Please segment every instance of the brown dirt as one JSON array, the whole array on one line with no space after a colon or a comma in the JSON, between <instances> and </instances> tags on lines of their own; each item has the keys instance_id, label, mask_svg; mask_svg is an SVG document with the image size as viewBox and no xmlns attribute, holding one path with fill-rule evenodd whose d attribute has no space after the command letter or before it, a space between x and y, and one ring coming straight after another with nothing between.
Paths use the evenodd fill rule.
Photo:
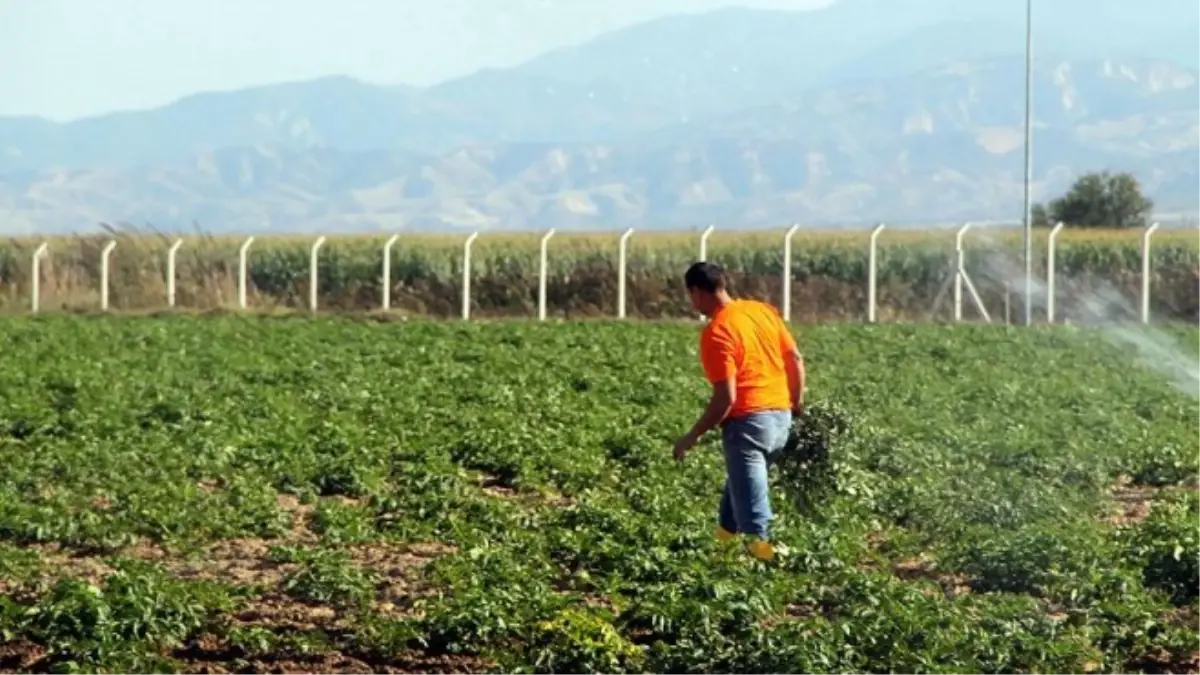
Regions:
<instances>
[{"instance_id":1,"label":"brown dirt","mask_svg":"<svg viewBox=\"0 0 1200 675\"><path fill-rule=\"evenodd\" d=\"M253 605L236 612L231 619L236 625L247 626L255 626L293 631L342 628L346 626L347 618L332 607L303 603L280 593L269 593L254 599Z\"/></svg>"},{"instance_id":2,"label":"brown dirt","mask_svg":"<svg viewBox=\"0 0 1200 675\"><path fill-rule=\"evenodd\" d=\"M887 532L876 530L866 533L866 541L868 550L881 552L886 551L890 542L888 536Z\"/></svg>"},{"instance_id":3,"label":"brown dirt","mask_svg":"<svg viewBox=\"0 0 1200 675\"><path fill-rule=\"evenodd\" d=\"M1162 648L1158 648L1139 659L1129 663L1129 672L1160 673L1200 673L1200 652L1193 652L1185 658L1175 655Z\"/></svg>"},{"instance_id":4,"label":"brown dirt","mask_svg":"<svg viewBox=\"0 0 1200 675\"><path fill-rule=\"evenodd\" d=\"M174 576L184 579L196 579L227 582L243 586L262 585L273 586L279 583L286 574L295 569L295 565L272 562L267 557L272 546L316 543L317 539L309 527L312 515L316 508L314 504L304 504L294 495L281 493L276 497L279 508L291 516L291 528L286 535L278 539L240 538L221 540L210 543L193 555L181 556L152 542L140 541L124 551L125 555L161 563Z\"/></svg>"},{"instance_id":5,"label":"brown dirt","mask_svg":"<svg viewBox=\"0 0 1200 675\"><path fill-rule=\"evenodd\" d=\"M260 539L233 539L217 541L206 547L201 555L183 559L174 558L165 560L164 565L173 576L184 579L199 579L211 581L223 581L242 586L264 585L273 586L279 583L284 576L295 569L295 565L270 561L268 555L270 548L284 542Z\"/></svg>"},{"instance_id":6,"label":"brown dirt","mask_svg":"<svg viewBox=\"0 0 1200 675\"><path fill-rule=\"evenodd\" d=\"M414 600L431 595L433 590L420 585L420 571L435 558L456 551L452 546L436 543L400 544L384 542L351 546L347 548L347 552L355 563L376 573L379 578L376 588L376 611L391 619L409 615Z\"/></svg>"},{"instance_id":7,"label":"brown dirt","mask_svg":"<svg viewBox=\"0 0 1200 675\"><path fill-rule=\"evenodd\" d=\"M576 500L548 489L520 489L505 485L503 480L498 476L484 472L479 475L478 482L480 490L492 497L503 499L520 501L528 505L537 504L542 504L558 508L564 508L574 504Z\"/></svg>"},{"instance_id":8,"label":"brown dirt","mask_svg":"<svg viewBox=\"0 0 1200 675\"><path fill-rule=\"evenodd\" d=\"M204 673L424 673L475 673L488 671L493 664L479 657L429 654L417 651L408 651L388 656L346 653L337 650L309 655L300 655L293 653L255 654L251 659L239 649L231 647L218 637L206 633L170 655L183 664L183 672ZM276 628L309 627L306 623L285 624L256 621L252 625L269 626Z\"/></svg>"},{"instance_id":9,"label":"brown dirt","mask_svg":"<svg viewBox=\"0 0 1200 675\"><path fill-rule=\"evenodd\" d=\"M308 527L316 505L302 503L293 495L282 493L277 497L279 508L291 516L291 529L285 537L271 540L256 538L233 539L217 541L203 548L197 560L186 560L159 544L142 538L117 553L122 555L149 561L163 562L169 570L188 578L221 579L246 579L245 583L255 583L248 571L258 570L271 545L315 543L317 538ZM33 544L26 547L37 552L50 578L78 578L93 584L100 584L113 570L92 551L74 551L63 547L56 543L44 544ZM97 508L107 508L112 502L105 496L96 496L91 503ZM200 481L201 489L212 490L217 489L214 481Z\"/></svg>"},{"instance_id":10,"label":"brown dirt","mask_svg":"<svg viewBox=\"0 0 1200 675\"><path fill-rule=\"evenodd\" d=\"M291 531L285 538L290 543L311 543L317 540L310 527L312 517L316 509L316 504L303 504L297 496L286 493L278 493L277 502L279 508L291 517Z\"/></svg>"},{"instance_id":11,"label":"brown dirt","mask_svg":"<svg viewBox=\"0 0 1200 675\"><path fill-rule=\"evenodd\" d=\"M1120 476L1111 490L1111 494L1114 504L1113 512L1105 518L1106 522L1120 526L1139 523L1149 516L1154 501L1161 488L1134 484L1129 476Z\"/></svg>"},{"instance_id":12,"label":"brown dirt","mask_svg":"<svg viewBox=\"0 0 1200 675\"><path fill-rule=\"evenodd\" d=\"M930 580L936 582L941 588L943 595L949 600L972 592L966 575L938 570L933 562L923 558L912 558L892 564L892 572L899 578L905 580Z\"/></svg>"},{"instance_id":13,"label":"brown dirt","mask_svg":"<svg viewBox=\"0 0 1200 675\"><path fill-rule=\"evenodd\" d=\"M94 555L70 551L55 543L31 545L27 547L38 552L46 578L53 580L64 578L73 578L82 580L89 584L99 586L114 570Z\"/></svg>"},{"instance_id":14,"label":"brown dirt","mask_svg":"<svg viewBox=\"0 0 1200 675\"><path fill-rule=\"evenodd\" d=\"M176 655L183 665L183 672L221 674L233 672L246 673L391 673L399 674L418 673L478 673L490 671L493 664L477 657L448 655L427 655L419 653L405 653L388 660L364 660L335 651L304 658L289 655L269 656L232 662L225 660L222 653L208 654L201 651L189 650ZM228 670L235 665L236 670Z\"/></svg>"},{"instance_id":15,"label":"brown dirt","mask_svg":"<svg viewBox=\"0 0 1200 675\"><path fill-rule=\"evenodd\" d=\"M351 546L345 549L355 563L373 569L379 576L375 609L385 617L400 618L409 614L414 600L428 593L419 583L419 570L438 556L454 551L453 547L435 543L417 544L376 543ZM254 599L252 604L235 613L230 619L234 625L288 632L322 630L328 633L347 633L354 629L354 615L332 607L298 601L281 592L270 592ZM335 651L301 659L291 655L274 658L260 658L238 663L238 672L327 672L346 673L369 672L424 672L407 660L373 664ZM231 665L232 656L218 644L198 643L180 656L192 671L214 672ZM279 565L268 570L278 580L287 566ZM438 669L430 666L435 672L467 672L460 669ZM247 555L248 565L254 565L254 557ZM266 581L265 576L252 577Z\"/></svg>"},{"instance_id":16,"label":"brown dirt","mask_svg":"<svg viewBox=\"0 0 1200 675\"><path fill-rule=\"evenodd\" d=\"M291 515L292 527L281 539L242 538L214 541L189 554L143 539L121 551L120 555L156 562L177 578L219 581L244 586L275 588L297 565L270 561L269 550L275 545L310 545L318 540L309 527L316 505L303 504L294 495L280 494L278 500L279 508ZM240 672L316 672L349 673L477 672L488 669L490 664L473 657L435 656L414 653L398 655L387 661L367 660L335 651L306 657L289 654L245 660L214 636L204 636L174 654L187 672L209 673ZM375 610L390 618L410 617L414 600L432 592L421 584L421 569L438 557L456 551L453 546L437 543L376 542L343 547L354 563L378 574ZM288 632L320 629L331 634L344 634L354 629L352 615L334 608L300 602L277 590L269 590L229 617L231 624ZM39 553L45 572L43 578L73 577L98 586L114 570L93 552L74 552L53 544L30 546ZM28 672L45 658L45 648L30 642L19 640L0 646L0 672ZM207 489L218 489L215 483L207 483Z\"/></svg>"},{"instance_id":17,"label":"brown dirt","mask_svg":"<svg viewBox=\"0 0 1200 675\"><path fill-rule=\"evenodd\" d=\"M517 489L504 484L502 479L494 475L484 473L479 480L480 489L484 492L492 496L502 498L516 498L521 496L521 492Z\"/></svg>"},{"instance_id":18,"label":"brown dirt","mask_svg":"<svg viewBox=\"0 0 1200 675\"><path fill-rule=\"evenodd\" d=\"M0 673L37 672L36 666L46 655L45 647L23 639L18 639L0 645Z\"/></svg>"}]
</instances>

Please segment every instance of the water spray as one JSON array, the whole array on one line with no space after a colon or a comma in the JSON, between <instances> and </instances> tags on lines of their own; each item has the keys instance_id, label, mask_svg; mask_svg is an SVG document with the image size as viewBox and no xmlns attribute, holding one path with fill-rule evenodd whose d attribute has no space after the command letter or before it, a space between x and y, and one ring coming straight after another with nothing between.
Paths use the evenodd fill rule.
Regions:
<instances>
[{"instance_id":1,"label":"water spray","mask_svg":"<svg viewBox=\"0 0 1200 675\"><path fill-rule=\"evenodd\" d=\"M1071 313L1073 323L1098 330L1098 334L1111 344L1133 355L1140 365L1166 378L1173 386L1195 398L1200 400L1200 361L1195 354L1188 355L1167 332L1141 322L1141 313L1135 305L1108 281L1099 280L1097 289L1084 293ZM1004 251L1001 243L981 229L978 237L987 249L983 264L976 274L994 283L1014 285L1024 282L1024 271ZM1024 310L1031 314L1035 307L1049 310L1051 288L1037 279L1033 279L1029 305Z\"/></svg>"}]
</instances>

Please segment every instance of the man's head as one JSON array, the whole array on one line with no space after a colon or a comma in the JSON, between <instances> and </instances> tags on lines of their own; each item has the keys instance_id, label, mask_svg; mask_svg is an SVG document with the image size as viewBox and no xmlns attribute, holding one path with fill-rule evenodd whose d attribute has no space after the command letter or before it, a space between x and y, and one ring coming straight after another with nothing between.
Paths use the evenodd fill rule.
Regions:
<instances>
[{"instance_id":1,"label":"man's head","mask_svg":"<svg viewBox=\"0 0 1200 675\"><path fill-rule=\"evenodd\" d=\"M715 263L701 261L691 265L685 273L685 283L694 309L707 316L711 316L718 308L730 301L727 289L727 280L723 268Z\"/></svg>"}]
</instances>

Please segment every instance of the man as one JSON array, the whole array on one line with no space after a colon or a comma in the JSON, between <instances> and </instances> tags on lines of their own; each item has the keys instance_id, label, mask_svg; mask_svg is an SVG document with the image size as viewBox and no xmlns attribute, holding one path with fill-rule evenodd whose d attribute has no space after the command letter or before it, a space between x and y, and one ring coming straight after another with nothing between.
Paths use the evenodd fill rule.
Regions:
<instances>
[{"instance_id":1,"label":"man","mask_svg":"<svg viewBox=\"0 0 1200 675\"><path fill-rule=\"evenodd\" d=\"M775 309L764 302L732 299L728 293L725 273L720 266L709 262L696 262L686 271L685 282L693 307L710 319L700 338L700 361L713 390L710 401L695 425L675 443L674 456L680 461L707 431L721 425L727 476L719 510L717 538L724 541L741 534L749 535L748 548L755 557L765 560L773 559L775 551L769 539L768 524L772 514L769 502L767 472L786 443L793 416L802 414L805 377L803 359L791 334Z\"/></svg>"}]
</instances>

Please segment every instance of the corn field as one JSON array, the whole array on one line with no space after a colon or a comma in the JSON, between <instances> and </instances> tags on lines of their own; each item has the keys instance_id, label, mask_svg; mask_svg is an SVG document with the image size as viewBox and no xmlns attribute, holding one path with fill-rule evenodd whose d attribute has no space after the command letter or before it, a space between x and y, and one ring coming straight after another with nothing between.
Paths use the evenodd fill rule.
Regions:
<instances>
[{"instance_id":1,"label":"corn field","mask_svg":"<svg viewBox=\"0 0 1200 675\"><path fill-rule=\"evenodd\" d=\"M96 236L50 239L40 266L40 302L42 311L90 311L100 307L101 251L108 241L117 241L111 260L109 301L112 311L157 311L166 308L167 250L175 238L134 232L116 232ZM879 321L940 320L952 317L950 282L955 261L954 230L884 231L878 240L877 308ZM792 317L800 321L860 321L867 315L868 234L862 231L800 232L792 239ZM1139 304L1141 273L1140 231L1066 230L1058 238L1056 257L1056 319L1072 320L1083 315L1087 298L1099 295L1130 316ZM561 234L549 240L547 306L550 318L613 316L617 308L617 234ZM458 316L462 289L463 238L434 235L401 236L391 251L391 307L396 313L435 317ZM471 314L480 318L533 316L537 308L540 233L481 235L472 248ZM634 233L628 251L627 314L635 318L673 318L691 315L681 273L698 257L700 233ZM383 236L332 236L319 251L318 294L320 311L370 311L380 309ZM176 309L203 311L237 307L238 250L243 238L185 236L176 263ZM964 240L966 270L993 320L1022 317L1023 284L1019 228L974 230ZM256 310L306 309L309 296L311 238L261 237L249 249L248 305ZM1200 264L1195 230L1157 232L1152 243L1151 310L1155 320L1198 321ZM783 262L783 232L718 232L707 241L708 258L723 264L732 276L735 295L781 302ZM0 309L9 313L29 311L32 288L32 255L42 240L9 240L0 244ZM1047 232L1035 233L1035 318L1044 313ZM963 318L976 319L975 308L967 305Z\"/></svg>"}]
</instances>

